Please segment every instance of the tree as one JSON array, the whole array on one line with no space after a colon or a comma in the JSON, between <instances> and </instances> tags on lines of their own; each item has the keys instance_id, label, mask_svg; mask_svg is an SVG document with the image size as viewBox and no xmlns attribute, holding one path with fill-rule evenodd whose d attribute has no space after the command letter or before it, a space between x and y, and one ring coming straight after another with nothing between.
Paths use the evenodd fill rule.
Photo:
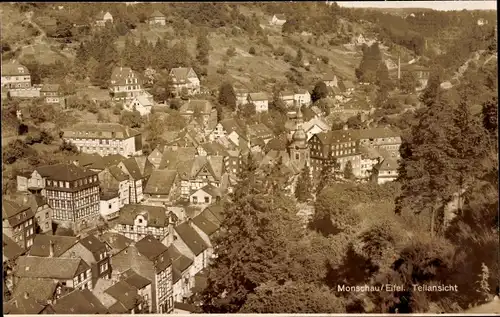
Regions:
<instances>
[{"instance_id":1,"label":"tree","mask_svg":"<svg viewBox=\"0 0 500 317\"><path fill-rule=\"evenodd\" d=\"M70 142L68 142L65 140L64 139L58 150L64 154L70 155L73 154L77 154L80 152L77 147L77 146Z\"/></svg>"},{"instance_id":2,"label":"tree","mask_svg":"<svg viewBox=\"0 0 500 317\"><path fill-rule=\"evenodd\" d=\"M137 128L141 127L142 123L142 118L139 111L135 110L131 112L123 110L121 114L119 119L119 123L123 125L125 125L131 128Z\"/></svg>"},{"instance_id":3,"label":"tree","mask_svg":"<svg viewBox=\"0 0 500 317\"><path fill-rule=\"evenodd\" d=\"M359 129L363 128L363 123L361 119L362 119L360 114L348 118L347 123L348 127L351 129Z\"/></svg>"},{"instance_id":4,"label":"tree","mask_svg":"<svg viewBox=\"0 0 500 317\"><path fill-rule=\"evenodd\" d=\"M12 164L18 160L33 157L37 157L38 153L24 142L19 139L10 142L2 148L2 160L4 164Z\"/></svg>"},{"instance_id":5,"label":"tree","mask_svg":"<svg viewBox=\"0 0 500 317\"><path fill-rule=\"evenodd\" d=\"M251 158L239 176L241 180L235 188L233 194L230 198L231 202L224 204L223 219L221 226L221 230L214 242L214 252L217 256L211 266L208 278L208 284L202 295L204 313L231 313L238 312L246 302L248 296L253 293L257 287L269 281L277 281L282 283L290 278L287 268L292 260L288 255L294 241L299 240L301 235L295 208L293 204L284 194L282 190L284 184L282 179L279 175L279 164L268 173L258 171Z\"/></svg>"},{"instance_id":6,"label":"tree","mask_svg":"<svg viewBox=\"0 0 500 317\"><path fill-rule=\"evenodd\" d=\"M220 86L218 102L223 106L228 108L232 111L236 111L236 101L237 101L235 92L233 87L228 81Z\"/></svg>"},{"instance_id":7,"label":"tree","mask_svg":"<svg viewBox=\"0 0 500 317\"><path fill-rule=\"evenodd\" d=\"M307 164L302 171L297 181L296 187L295 190L295 196L299 202L307 202L311 197L312 184L310 172L310 168Z\"/></svg>"},{"instance_id":8,"label":"tree","mask_svg":"<svg viewBox=\"0 0 500 317\"><path fill-rule=\"evenodd\" d=\"M349 180L353 180L354 178L353 170L351 161L348 161L345 166L344 169L343 173L344 178Z\"/></svg>"},{"instance_id":9,"label":"tree","mask_svg":"<svg viewBox=\"0 0 500 317\"><path fill-rule=\"evenodd\" d=\"M327 97L328 95L328 88L324 82L322 81L318 82L317 82L315 86L311 95L311 98L312 102L316 102L316 101Z\"/></svg>"},{"instance_id":10,"label":"tree","mask_svg":"<svg viewBox=\"0 0 500 317\"><path fill-rule=\"evenodd\" d=\"M148 137L147 141L149 142L152 149L156 148L157 145L162 141L163 141L162 136L165 130L165 125L160 115L156 113L153 113L149 115L149 120L147 125Z\"/></svg>"},{"instance_id":11,"label":"tree","mask_svg":"<svg viewBox=\"0 0 500 317\"><path fill-rule=\"evenodd\" d=\"M415 74L412 72L403 72L403 73L400 80L400 89L404 92L410 94L410 93L414 93L418 83Z\"/></svg>"},{"instance_id":12,"label":"tree","mask_svg":"<svg viewBox=\"0 0 500 317\"><path fill-rule=\"evenodd\" d=\"M197 41L197 46L196 44L197 51L196 60L202 65L208 65L209 61L209 52L211 48L209 40L207 34L202 34L198 36Z\"/></svg>"},{"instance_id":13,"label":"tree","mask_svg":"<svg viewBox=\"0 0 500 317\"><path fill-rule=\"evenodd\" d=\"M368 47L363 47L363 57L358 68L355 69L355 74L359 82L376 83L377 79L377 71L383 71L381 66L382 60L382 54L377 42Z\"/></svg>"},{"instance_id":14,"label":"tree","mask_svg":"<svg viewBox=\"0 0 500 317\"><path fill-rule=\"evenodd\" d=\"M252 46L251 48L250 46L249 53L249 54L254 55L256 55L256 49Z\"/></svg>"},{"instance_id":15,"label":"tree","mask_svg":"<svg viewBox=\"0 0 500 317\"><path fill-rule=\"evenodd\" d=\"M438 97L441 92L441 88L440 87L442 80L442 70L439 68L432 72L431 72L426 88L424 89L420 99L423 104L427 106L428 105L433 103Z\"/></svg>"},{"instance_id":16,"label":"tree","mask_svg":"<svg viewBox=\"0 0 500 317\"><path fill-rule=\"evenodd\" d=\"M316 195L319 195L320 193L323 189L336 181L336 172L339 167L337 162L335 158L329 158L331 159L327 159L327 160L323 166L319 176L319 180L317 185L316 188Z\"/></svg>"},{"instance_id":17,"label":"tree","mask_svg":"<svg viewBox=\"0 0 500 317\"><path fill-rule=\"evenodd\" d=\"M335 296L330 289L324 286L320 286L299 282L293 282L283 285L273 282L258 287L255 294L251 294L239 313L300 313L304 314L311 313L337 313L345 311L343 300Z\"/></svg>"}]
</instances>

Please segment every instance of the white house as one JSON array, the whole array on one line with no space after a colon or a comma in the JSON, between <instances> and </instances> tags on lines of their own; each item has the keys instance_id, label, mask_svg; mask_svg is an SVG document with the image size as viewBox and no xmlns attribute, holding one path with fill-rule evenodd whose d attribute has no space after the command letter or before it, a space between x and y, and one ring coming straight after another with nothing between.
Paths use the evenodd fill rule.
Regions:
<instances>
[{"instance_id":1,"label":"white house","mask_svg":"<svg viewBox=\"0 0 500 317\"><path fill-rule=\"evenodd\" d=\"M31 77L28 68L20 64L14 62L10 63L2 63L1 76L1 86L10 89L27 88L31 87Z\"/></svg>"},{"instance_id":2,"label":"white house","mask_svg":"<svg viewBox=\"0 0 500 317\"><path fill-rule=\"evenodd\" d=\"M237 106L240 106L248 102L248 94L249 92L245 89L235 89L236 99Z\"/></svg>"},{"instance_id":3,"label":"white house","mask_svg":"<svg viewBox=\"0 0 500 317\"><path fill-rule=\"evenodd\" d=\"M200 93L200 80L195 72L192 68L188 68L182 67L184 68L175 68L171 69L170 74L173 82L173 86L176 93L180 95L184 89L188 95L192 95Z\"/></svg>"},{"instance_id":4,"label":"white house","mask_svg":"<svg viewBox=\"0 0 500 317\"><path fill-rule=\"evenodd\" d=\"M117 218L119 215L120 205L120 201L119 196L117 192L108 192L106 193L101 193L100 198L100 213L103 218L107 220L111 220Z\"/></svg>"},{"instance_id":5,"label":"white house","mask_svg":"<svg viewBox=\"0 0 500 317\"><path fill-rule=\"evenodd\" d=\"M149 24L152 25L160 25L165 26L166 24L166 18L162 13L157 10L155 10L151 15L148 20Z\"/></svg>"},{"instance_id":6,"label":"white house","mask_svg":"<svg viewBox=\"0 0 500 317\"><path fill-rule=\"evenodd\" d=\"M383 184L387 182L395 181L398 177L398 161L394 158L390 157L385 159L373 167L373 176L378 184Z\"/></svg>"},{"instance_id":7,"label":"white house","mask_svg":"<svg viewBox=\"0 0 500 317\"><path fill-rule=\"evenodd\" d=\"M124 106L124 110L128 111L132 111L137 110L141 115L142 116L149 115L153 106L153 102L149 96L145 94L137 96Z\"/></svg>"},{"instance_id":8,"label":"white house","mask_svg":"<svg viewBox=\"0 0 500 317\"><path fill-rule=\"evenodd\" d=\"M256 107L256 112L267 112L268 110L268 99L269 99L267 94L263 92L258 92L260 93L249 93L248 96L248 103L252 104Z\"/></svg>"},{"instance_id":9,"label":"white house","mask_svg":"<svg viewBox=\"0 0 500 317\"><path fill-rule=\"evenodd\" d=\"M307 137L307 141L309 141L315 133L316 134L321 133L330 130L330 128L326 122L320 118L316 117L315 117L310 120L304 123L302 127L306 133Z\"/></svg>"},{"instance_id":10,"label":"white house","mask_svg":"<svg viewBox=\"0 0 500 317\"><path fill-rule=\"evenodd\" d=\"M308 90L300 90L294 94L294 100L296 104L301 106L304 105L310 105L311 103L311 96Z\"/></svg>"},{"instance_id":11,"label":"white house","mask_svg":"<svg viewBox=\"0 0 500 317\"><path fill-rule=\"evenodd\" d=\"M96 25L99 26L105 26L107 22L112 23L113 23L113 16L108 12L101 11L98 15L96 19Z\"/></svg>"},{"instance_id":12,"label":"white house","mask_svg":"<svg viewBox=\"0 0 500 317\"><path fill-rule=\"evenodd\" d=\"M280 26L284 25L286 22L286 18L284 14L274 14L270 22L271 25L275 25Z\"/></svg>"},{"instance_id":13,"label":"white house","mask_svg":"<svg viewBox=\"0 0 500 317\"><path fill-rule=\"evenodd\" d=\"M194 205L209 205L218 201L221 197L220 192L218 188L210 184L209 184L205 186L192 192L192 193L189 198L190 203Z\"/></svg>"}]
</instances>

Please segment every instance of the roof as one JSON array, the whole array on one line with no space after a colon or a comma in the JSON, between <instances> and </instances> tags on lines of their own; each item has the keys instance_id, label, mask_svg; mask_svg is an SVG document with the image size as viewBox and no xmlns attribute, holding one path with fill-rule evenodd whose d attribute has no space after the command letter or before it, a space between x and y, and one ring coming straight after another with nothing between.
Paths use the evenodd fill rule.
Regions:
<instances>
[{"instance_id":1,"label":"roof","mask_svg":"<svg viewBox=\"0 0 500 317\"><path fill-rule=\"evenodd\" d=\"M168 248L158 240L151 235L147 235L142 239L135 244L135 246L139 253L146 257L151 261L155 263L156 271L160 272L164 270L171 265L171 261L169 256L167 252Z\"/></svg>"},{"instance_id":2,"label":"roof","mask_svg":"<svg viewBox=\"0 0 500 317\"><path fill-rule=\"evenodd\" d=\"M78 166L93 169L103 170L105 168L105 164L102 156L96 153L79 153L79 154L68 158L68 161L78 163Z\"/></svg>"},{"instance_id":3,"label":"roof","mask_svg":"<svg viewBox=\"0 0 500 317\"><path fill-rule=\"evenodd\" d=\"M99 20L103 20L105 16L106 13L110 13L109 12L101 11L97 14L96 19Z\"/></svg>"},{"instance_id":4,"label":"roof","mask_svg":"<svg viewBox=\"0 0 500 317\"><path fill-rule=\"evenodd\" d=\"M200 145L207 154L208 155L215 155L230 156L230 154L227 150L221 143L217 142L213 142L200 144Z\"/></svg>"},{"instance_id":5,"label":"roof","mask_svg":"<svg viewBox=\"0 0 500 317\"><path fill-rule=\"evenodd\" d=\"M323 81L334 81L336 77L336 75L331 72L327 72L329 73L324 74L322 78Z\"/></svg>"},{"instance_id":6,"label":"roof","mask_svg":"<svg viewBox=\"0 0 500 317\"><path fill-rule=\"evenodd\" d=\"M60 85L58 84L43 84L41 89L40 92L59 92L60 90Z\"/></svg>"},{"instance_id":7,"label":"roof","mask_svg":"<svg viewBox=\"0 0 500 317\"><path fill-rule=\"evenodd\" d=\"M1 72L1 76L26 76L30 75L28 68L20 64L16 63L2 63Z\"/></svg>"},{"instance_id":8,"label":"roof","mask_svg":"<svg viewBox=\"0 0 500 317\"><path fill-rule=\"evenodd\" d=\"M107 251L107 249L106 244L93 235L90 235L80 240L79 239L79 243L88 250L94 255L96 261L100 261L100 254L105 251Z\"/></svg>"},{"instance_id":9,"label":"roof","mask_svg":"<svg viewBox=\"0 0 500 317\"><path fill-rule=\"evenodd\" d=\"M149 16L152 18L162 17L165 18L165 14L164 16L160 11L156 10Z\"/></svg>"},{"instance_id":10,"label":"roof","mask_svg":"<svg viewBox=\"0 0 500 317\"><path fill-rule=\"evenodd\" d=\"M192 195L201 190L213 197L221 196L220 189L210 184L208 184L203 187L195 190L194 189L191 195Z\"/></svg>"},{"instance_id":11,"label":"roof","mask_svg":"<svg viewBox=\"0 0 500 317\"><path fill-rule=\"evenodd\" d=\"M3 313L6 314L39 314L46 306L38 303L34 298L30 297L27 299L23 296L17 296L8 302L4 302Z\"/></svg>"},{"instance_id":12,"label":"roof","mask_svg":"<svg viewBox=\"0 0 500 317\"><path fill-rule=\"evenodd\" d=\"M230 118L231 119L226 119L222 120L219 122L227 133L236 132L241 136L245 136L246 135L245 130L245 126L244 122L240 122L236 119Z\"/></svg>"},{"instance_id":13,"label":"roof","mask_svg":"<svg viewBox=\"0 0 500 317\"><path fill-rule=\"evenodd\" d=\"M182 273L183 273L190 268L194 261L194 260L187 257L182 254L174 245L170 245L168 249L168 254L172 262L173 272L173 283L175 283L180 280L181 276L182 278Z\"/></svg>"},{"instance_id":14,"label":"roof","mask_svg":"<svg viewBox=\"0 0 500 317\"><path fill-rule=\"evenodd\" d=\"M146 157L142 156L140 157L131 157L127 159L122 162L125 169L131 177L135 180L146 178L151 175L151 174L154 169L154 166Z\"/></svg>"},{"instance_id":15,"label":"roof","mask_svg":"<svg viewBox=\"0 0 500 317\"><path fill-rule=\"evenodd\" d=\"M59 164L37 167L36 170L42 177L60 181L73 181L92 176L97 176L98 173L90 170L79 167L73 164L60 163Z\"/></svg>"},{"instance_id":16,"label":"roof","mask_svg":"<svg viewBox=\"0 0 500 317\"><path fill-rule=\"evenodd\" d=\"M32 211L30 206L22 206L12 201L8 200L4 198L2 201L2 216L3 220L8 219L10 225L15 226L24 221L30 218L34 217L33 211ZM25 217L23 213L26 213Z\"/></svg>"},{"instance_id":17,"label":"roof","mask_svg":"<svg viewBox=\"0 0 500 317\"><path fill-rule=\"evenodd\" d=\"M29 278L20 278L16 281L13 293L13 297L24 297L27 292L29 297L35 299L36 301L45 303L52 298L56 290L57 282L51 279Z\"/></svg>"},{"instance_id":18,"label":"roof","mask_svg":"<svg viewBox=\"0 0 500 317\"><path fill-rule=\"evenodd\" d=\"M194 312L198 311L198 308L195 306L190 304L178 302L174 302L174 309L176 309L193 313Z\"/></svg>"},{"instance_id":19,"label":"roof","mask_svg":"<svg viewBox=\"0 0 500 317\"><path fill-rule=\"evenodd\" d=\"M341 84L343 85L345 89L350 89L355 87L352 81L347 80L343 80Z\"/></svg>"},{"instance_id":20,"label":"roof","mask_svg":"<svg viewBox=\"0 0 500 317\"><path fill-rule=\"evenodd\" d=\"M121 208L117 222L120 224L133 225L135 220L137 216L142 215L148 223L148 226L162 228L170 224L170 220L168 216L168 211L165 207L159 206L153 206L133 204L128 204Z\"/></svg>"},{"instance_id":21,"label":"roof","mask_svg":"<svg viewBox=\"0 0 500 317\"><path fill-rule=\"evenodd\" d=\"M170 72L170 75L174 77L178 82L184 82L188 80L188 76L190 71L192 71L196 76L196 74L192 68L181 67L179 68L172 68Z\"/></svg>"},{"instance_id":22,"label":"roof","mask_svg":"<svg viewBox=\"0 0 500 317\"><path fill-rule=\"evenodd\" d=\"M185 103L180 107L179 112L182 114L189 114L193 113L193 114L198 111L202 114L210 114L212 111L213 107L212 103L208 100L189 100L189 101Z\"/></svg>"},{"instance_id":23,"label":"roof","mask_svg":"<svg viewBox=\"0 0 500 317\"><path fill-rule=\"evenodd\" d=\"M129 179L128 175L121 170L118 166L114 165L115 166L110 166L109 165L108 170L113 177L119 182L128 180Z\"/></svg>"},{"instance_id":24,"label":"roof","mask_svg":"<svg viewBox=\"0 0 500 317\"><path fill-rule=\"evenodd\" d=\"M80 264L81 263L86 263L80 258L65 258L47 257L25 256L19 257L16 267L15 275L19 277L44 278L49 278L65 280L72 279L75 275Z\"/></svg>"},{"instance_id":25,"label":"roof","mask_svg":"<svg viewBox=\"0 0 500 317\"><path fill-rule=\"evenodd\" d=\"M111 84L114 85L127 85L126 79L137 79L137 84L141 84L141 81L139 77L135 71L128 67L115 67L111 75Z\"/></svg>"},{"instance_id":26,"label":"roof","mask_svg":"<svg viewBox=\"0 0 500 317\"><path fill-rule=\"evenodd\" d=\"M67 236L49 235L43 235L37 234L34 238L33 244L28 253L30 256L41 257L50 257L50 242L54 243L54 257L59 257L77 243L78 241L76 237Z\"/></svg>"},{"instance_id":27,"label":"roof","mask_svg":"<svg viewBox=\"0 0 500 317\"><path fill-rule=\"evenodd\" d=\"M194 159L196 155L197 151L195 147L182 147L174 151L166 150L163 152L163 156L160 164L159 169L163 169L167 168L172 169L176 168L178 163L183 162Z\"/></svg>"},{"instance_id":28,"label":"roof","mask_svg":"<svg viewBox=\"0 0 500 317\"><path fill-rule=\"evenodd\" d=\"M304 131L308 131L316 125L324 131L326 131L330 129L330 128L327 123L323 120L317 117L315 117L310 120L304 123L303 122L302 128L303 126Z\"/></svg>"},{"instance_id":29,"label":"roof","mask_svg":"<svg viewBox=\"0 0 500 317\"><path fill-rule=\"evenodd\" d=\"M283 14L275 14L276 18L280 20L286 20L286 16Z\"/></svg>"},{"instance_id":30,"label":"roof","mask_svg":"<svg viewBox=\"0 0 500 317\"><path fill-rule=\"evenodd\" d=\"M268 97L267 93L263 92L260 92L256 93L249 93L249 96L250 100L255 101L268 101L269 97Z\"/></svg>"},{"instance_id":31,"label":"roof","mask_svg":"<svg viewBox=\"0 0 500 317\"><path fill-rule=\"evenodd\" d=\"M397 159L390 157L389 158L385 158L382 162L376 165L375 168L380 171L393 171L398 169L399 165Z\"/></svg>"},{"instance_id":32,"label":"roof","mask_svg":"<svg viewBox=\"0 0 500 317\"><path fill-rule=\"evenodd\" d=\"M275 137L269 141L266 145L265 150L266 152L272 150L286 150L288 144L288 140L286 135L285 134L281 134L281 135Z\"/></svg>"},{"instance_id":33,"label":"roof","mask_svg":"<svg viewBox=\"0 0 500 317\"><path fill-rule=\"evenodd\" d=\"M124 281L120 281L115 284L107 289L105 293L115 298L118 302L122 304L127 311L134 309L137 305L139 300L138 291L135 287L130 285ZM112 307L115 305L111 306Z\"/></svg>"},{"instance_id":34,"label":"roof","mask_svg":"<svg viewBox=\"0 0 500 317\"><path fill-rule=\"evenodd\" d=\"M212 217L208 214L211 212L207 209L204 210L204 211L192 219L193 223L205 233L209 237L216 232L217 232L220 227L218 223L208 218Z\"/></svg>"},{"instance_id":35,"label":"roof","mask_svg":"<svg viewBox=\"0 0 500 317\"><path fill-rule=\"evenodd\" d=\"M175 230L179 236L193 253L197 256L208 248L208 246L201 237L196 231L188 222L184 222L175 227Z\"/></svg>"},{"instance_id":36,"label":"roof","mask_svg":"<svg viewBox=\"0 0 500 317\"><path fill-rule=\"evenodd\" d=\"M121 162L127 159L127 158L119 154L111 154L109 155L103 156L102 159L104 162L105 166L110 166L117 165Z\"/></svg>"},{"instance_id":37,"label":"roof","mask_svg":"<svg viewBox=\"0 0 500 317\"><path fill-rule=\"evenodd\" d=\"M3 238L2 242L3 246L2 250L3 252L3 261L10 260L14 260L20 256L25 252L23 248L22 248L13 240L9 237L7 235L3 234Z\"/></svg>"},{"instance_id":38,"label":"roof","mask_svg":"<svg viewBox=\"0 0 500 317\"><path fill-rule=\"evenodd\" d=\"M108 231L104 233L100 236L102 240L106 242L114 251L118 251L118 252L124 249L130 245L133 241L127 237L121 234Z\"/></svg>"},{"instance_id":39,"label":"roof","mask_svg":"<svg viewBox=\"0 0 500 317\"><path fill-rule=\"evenodd\" d=\"M92 139L126 139L142 134L138 131L117 123L80 123L68 128L63 130L64 138Z\"/></svg>"},{"instance_id":40,"label":"roof","mask_svg":"<svg viewBox=\"0 0 500 317\"><path fill-rule=\"evenodd\" d=\"M396 137L400 137L400 133L399 132L387 127L383 127L379 128L373 128L357 130L351 130L353 131L357 134L359 139L368 139L385 138Z\"/></svg>"},{"instance_id":41,"label":"roof","mask_svg":"<svg viewBox=\"0 0 500 317\"><path fill-rule=\"evenodd\" d=\"M274 136L274 135L273 131L264 124L262 123L256 123L258 124L249 125L248 128L249 135L256 137L270 137Z\"/></svg>"},{"instance_id":42,"label":"roof","mask_svg":"<svg viewBox=\"0 0 500 317\"><path fill-rule=\"evenodd\" d=\"M152 282L146 278L140 275L131 269L129 269L122 274L122 276L126 276L125 277L124 281L130 285L140 290L141 289L151 284Z\"/></svg>"},{"instance_id":43,"label":"roof","mask_svg":"<svg viewBox=\"0 0 500 317\"><path fill-rule=\"evenodd\" d=\"M143 95L140 95L135 98L135 99L131 101L131 103L135 100L137 100L141 105L145 107L149 106L153 106L153 104L149 98L147 96Z\"/></svg>"},{"instance_id":44,"label":"roof","mask_svg":"<svg viewBox=\"0 0 500 317\"><path fill-rule=\"evenodd\" d=\"M143 191L144 194L169 195L177 176L177 170L155 170L151 175L148 180L146 185Z\"/></svg>"},{"instance_id":45,"label":"roof","mask_svg":"<svg viewBox=\"0 0 500 317\"><path fill-rule=\"evenodd\" d=\"M56 304L52 305L52 307L56 314L106 314L107 310L91 291L87 289L82 290L76 290L64 296L57 300Z\"/></svg>"},{"instance_id":46,"label":"roof","mask_svg":"<svg viewBox=\"0 0 500 317\"><path fill-rule=\"evenodd\" d=\"M316 134L315 134L321 142L323 144L328 144L341 143L346 142L355 141L358 135L354 131L350 130L334 130L336 131L331 131L323 132Z\"/></svg>"},{"instance_id":47,"label":"roof","mask_svg":"<svg viewBox=\"0 0 500 317\"><path fill-rule=\"evenodd\" d=\"M221 203L216 203L207 207L202 213L207 212L205 215L207 218L214 222L219 222L220 224L223 220L223 207Z\"/></svg>"}]
</instances>

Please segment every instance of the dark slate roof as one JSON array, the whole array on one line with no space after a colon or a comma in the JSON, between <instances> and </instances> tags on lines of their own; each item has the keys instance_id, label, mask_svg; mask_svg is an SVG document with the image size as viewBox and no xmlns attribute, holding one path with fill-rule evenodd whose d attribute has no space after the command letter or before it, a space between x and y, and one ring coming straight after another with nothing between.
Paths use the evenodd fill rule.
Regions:
<instances>
[{"instance_id":1,"label":"dark slate roof","mask_svg":"<svg viewBox=\"0 0 500 317\"><path fill-rule=\"evenodd\" d=\"M107 248L106 244L93 235L90 235L80 240L79 239L79 243L93 254L96 261L100 261L100 254L107 250Z\"/></svg>"},{"instance_id":2,"label":"dark slate roof","mask_svg":"<svg viewBox=\"0 0 500 317\"><path fill-rule=\"evenodd\" d=\"M221 203L216 203L207 207L205 210L207 210L211 213L206 215L208 216L207 217L211 214L216 218L214 219L212 218L213 221L219 221L220 224L223 220L223 207Z\"/></svg>"},{"instance_id":3,"label":"dark slate roof","mask_svg":"<svg viewBox=\"0 0 500 317\"><path fill-rule=\"evenodd\" d=\"M130 244L134 241L121 234L112 232L106 232L99 237L104 241L112 248L114 252L118 252L124 249L130 245Z\"/></svg>"},{"instance_id":4,"label":"dark slate roof","mask_svg":"<svg viewBox=\"0 0 500 317\"><path fill-rule=\"evenodd\" d=\"M175 283L180 280L181 276L182 278L182 273L186 271L193 264L193 260L181 254L177 248L173 245L171 245L168 249L168 254L172 262L173 273L172 280L173 278L173 283Z\"/></svg>"},{"instance_id":5,"label":"dark slate roof","mask_svg":"<svg viewBox=\"0 0 500 317\"><path fill-rule=\"evenodd\" d=\"M97 175L97 173L89 170L84 169L73 164L64 164L63 163L59 164L51 165L47 166L37 167L36 170L42 177L47 177L53 180L64 181L72 181L80 179L86 177Z\"/></svg>"},{"instance_id":6,"label":"dark slate roof","mask_svg":"<svg viewBox=\"0 0 500 317\"><path fill-rule=\"evenodd\" d=\"M127 139L141 134L140 132L134 129L129 128L123 125L115 123L80 123L69 128L63 129L64 137L67 138L94 139Z\"/></svg>"},{"instance_id":7,"label":"dark slate roof","mask_svg":"<svg viewBox=\"0 0 500 317\"><path fill-rule=\"evenodd\" d=\"M27 299L22 296L17 296L8 302L4 303L3 312L5 314L38 314L46 307L38 303L34 298L30 297Z\"/></svg>"},{"instance_id":8,"label":"dark slate roof","mask_svg":"<svg viewBox=\"0 0 500 317\"><path fill-rule=\"evenodd\" d=\"M202 238L196 231L188 222L184 222L175 227L175 230L180 238L181 238L188 247L196 256L200 254L204 251L207 250L208 246Z\"/></svg>"},{"instance_id":9,"label":"dark slate roof","mask_svg":"<svg viewBox=\"0 0 500 317\"><path fill-rule=\"evenodd\" d=\"M3 246L3 261L10 260L15 260L25 252L23 248L22 248L13 240L4 234L3 233L3 238L2 242Z\"/></svg>"},{"instance_id":10,"label":"dark slate roof","mask_svg":"<svg viewBox=\"0 0 500 317\"><path fill-rule=\"evenodd\" d=\"M170 220L168 216L167 208L160 206L151 206L145 205L129 204L131 205L126 205L121 209L119 213L119 217L117 221L120 224L124 224L133 225L135 218L139 215L143 215L148 222L148 226L154 227L158 227L162 228L170 224Z\"/></svg>"},{"instance_id":11,"label":"dark slate roof","mask_svg":"<svg viewBox=\"0 0 500 317\"><path fill-rule=\"evenodd\" d=\"M14 290L13 291L13 297L24 297L26 292L30 298L32 298L39 302L45 303L52 298L56 290L57 282L51 279L27 278L21 278L16 281Z\"/></svg>"},{"instance_id":12,"label":"dark slate roof","mask_svg":"<svg viewBox=\"0 0 500 317\"><path fill-rule=\"evenodd\" d=\"M162 195L166 195L170 194L170 192L177 176L177 170L155 170L149 178L143 191L144 194Z\"/></svg>"},{"instance_id":13,"label":"dark slate roof","mask_svg":"<svg viewBox=\"0 0 500 317\"><path fill-rule=\"evenodd\" d=\"M56 314L106 314L107 310L97 298L90 290L87 289L83 290L76 290L61 298L57 300L56 304L52 305L52 307Z\"/></svg>"},{"instance_id":14,"label":"dark slate roof","mask_svg":"<svg viewBox=\"0 0 500 317\"><path fill-rule=\"evenodd\" d=\"M131 269L130 269L121 274L125 277L124 281L130 285L140 290L141 289L152 283L151 281L144 277L140 275Z\"/></svg>"},{"instance_id":15,"label":"dark slate roof","mask_svg":"<svg viewBox=\"0 0 500 317\"><path fill-rule=\"evenodd\" d=\"M80 258L64 258L46 257L24 256L20 256L17 262L15 273L18 277L42 278L65 279L72 279L75 275L81 263L86 266L89 266Z\"/></svg>"},{"instance_id":16,"label":"dark slate roof","mask_svg":"<svg viewBox=\"0 0 500 317\"><path fill-rule=\"evenodd\" d=\"M108 169L110 173L117 181L122 182L120 181L125 181L129 179L128 175L121 170L118 166L114 165L115 166L109 166Z\"/></svg>"},{"instance_id":17,"label":"dark slate roof","mask_svg":"<svg viewBox=\"0 0 500 317\"><path fill-rule=\"evenodd\" d=\"M203 211L197 216L192 219L193 223L199 228L206 234L210 236L216 232L219 228L219 224L214 221L210 220L210 214L209 216L210 210L206 209Z\"/></svg>"},{"instance_id":18,"label":"dark slate roof","mask_svg":"<svg viewBox=\"0 0 500 317\"><path fill-rule=\"evenodd\" d=\"M124 281L120 281L107 289L105 293L111 296L124 306L126 310L131 310L136 307L137 303L140 298L138 295L138 290Z\"/></svg>"},{"instance_id":19,"label":"dark slate roof","mask_svg":"<svg viewBox=\"0 0 500 317\"><path fill-rule=\"evenodd\" d=\"M25 220L33 217L34 215L30 207L28 206L22 206L13 201L8 200L6 199L2 199L2 217L4 221L8 219L11 226L15 226L21 222L25 221ZM24 218L22 214L24 212L27 214Z\"/></svg>"},{"instance_id":20,"label":"dark slate roof","mask_svg":"<svg viewBox=\"0 0 500 317\"><path fill-rule=\"evenodd\" d=\"M148 235L142 239L135 244L135 246L140 254L141 254L151 261L155 263L155 267L157 272L161 272L171 265L171 261L168 255L168 248L159 241L152 236Z\"/></svg>"},{"instance_id":21,"label":"dark slate roof","mask_svg":"<svg viewBox=\"0 0 500 317\"><path fill-rule=\"evenodd\" d=\"M50 241L52 241L54 245L54 257L58 257L60 256L78 242L77 238L68 236L48 235L43 235L37 234L34 239L33 244L29 251L29 256L44 257L50 257Z\"/></svg>"},{"instance_id":22,"label":"dark slate roof","mask_svg":"<svg viewBox=\"0 0 500 317\"><path fill-rule=\"evenodd\" d=\"M39 91L44 92L59 92L60 88L60 85L58 84L43 84L41 90Z\"/></svg>"},{"instance_id":23,"label":"dark slate roof","mask_svg":"<svg viewBox=\"0 0 500 317\"><path fill-rule=\"evenodd\" d=\"M106 166L110 166L117 165L121 162L127 159L127 158L119 154L111 154L109 155L103 156L102 159L105 165Z\"/></svg>"}]
</instances>

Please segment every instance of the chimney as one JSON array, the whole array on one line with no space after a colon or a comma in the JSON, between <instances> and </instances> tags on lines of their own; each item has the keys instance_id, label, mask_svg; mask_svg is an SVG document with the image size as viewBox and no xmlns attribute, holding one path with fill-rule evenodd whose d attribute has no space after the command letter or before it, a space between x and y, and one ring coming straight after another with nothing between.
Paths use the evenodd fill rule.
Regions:
<instances>
[{"instance_id":1,"label":"chimney","mask_svg":"<svg viewBox=\"0 0 500 317\"><path fill-rule=\"evenodd\" d=\"M49 257L53 257L54 255L54 244L52 240L50 240L49 245Z\"/></svg>"},{"instance_id":2,"label":"chimney","mask_svg":"<svg viewBox=\"0 0 500 317\"><path fill-rule=\"evenodd\" d=\"M24 297L25 299L29 299L29 293L28 292L24 292Z\"/></svg>"}]
</instances>

